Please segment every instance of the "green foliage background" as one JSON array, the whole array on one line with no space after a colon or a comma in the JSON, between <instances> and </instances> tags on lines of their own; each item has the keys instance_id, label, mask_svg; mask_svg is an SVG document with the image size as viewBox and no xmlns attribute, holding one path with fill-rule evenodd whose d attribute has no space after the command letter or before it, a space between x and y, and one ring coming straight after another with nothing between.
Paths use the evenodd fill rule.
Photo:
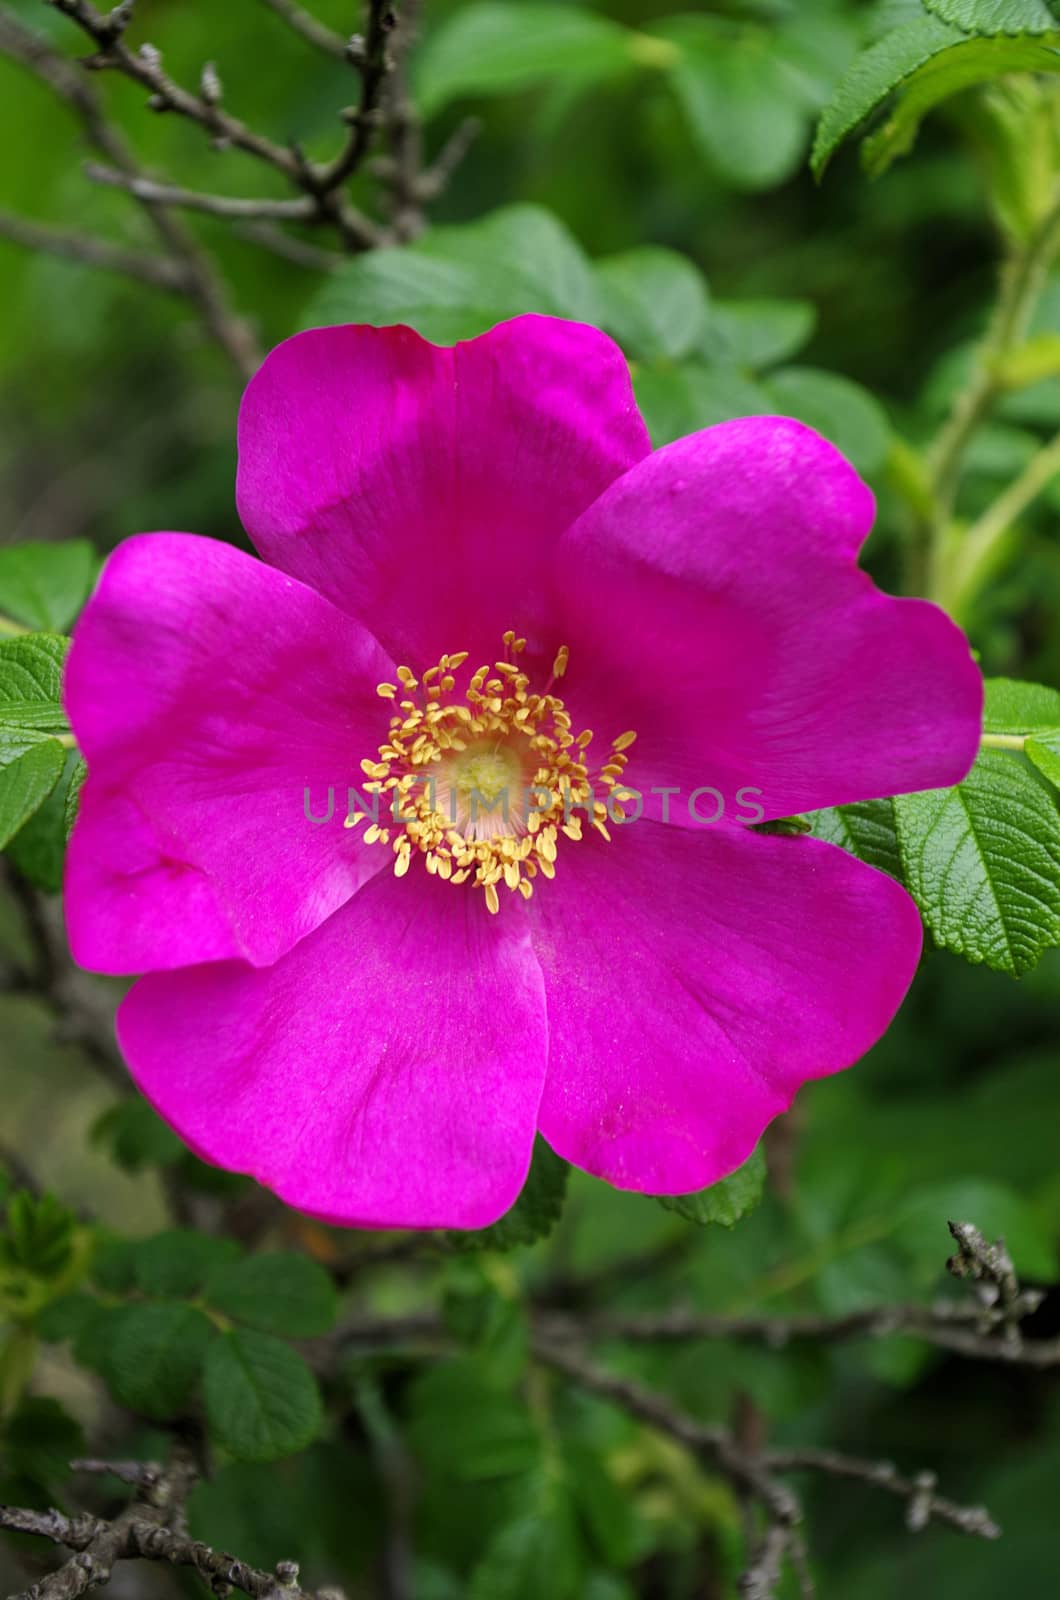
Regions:
<instances>
[{"instance_id":1,"label":"green foliage background","mask_svg":"<svg viewBox=\"0 0 1060 1600\"><path fill-rule=\"evenodd\" d=\"M1004 1235L1026 1281L1057 1283L1060 976L1060 895L1052 894L1026 928L954 925L946 907L925 914L936 943L892 1032L857 1070L811 1086L767 1145L765 1198L732 1229L709 1224L573 1174L559 1224L543 1243L518 1220L472 1254L444 1240L417 1257L276 1218L266 1295L238 1245L173 1230L181 1185L237 1236L241 1185L200 1169L145 1109L100 1074L31 992L0 994L2 1136L72 1208L88 1207L110 1238L69 1218L8 1215L0 1299L17 1328L45 1304L37 1382L0 1434L0 1501L68 1501L63 1465L101 1425L120 1426L117 1454L159 1451L175 1419L206 1414L219 1471L194 1492L192 1531L261 1565L296 1555L307 1583L342 1582L352 1596L378 1594L397 1472L417 1600L729 1596L738 1567L739 1509L725 1487L612 1410L526 1376L525 1300L535 1295L586 1308L840 1311L937 1292L951 1215ZM1001 227L1018 231L1029 181L1032 89L969 90L927 116L911 157L912 113L888 114L865 150L874 181L844 146L816 184L808 163L815 121L859 49L897 49L908 72L976 8L953 0L834 0L604 1L597 5L429 0L415 81L432 149L472 110L483 129L412 250L359 257L330 278L277 259L209 218L194 223L267 345L316 321L409 319L434 338L461 337L524 308L599 320L625 345L656 443L746 410L791 411L837 439L873 485L881 508L866 563L885 587L920 586L910 531L919 451L946 413L995 298ZM894 1341L770 1351L723 1343L604 1350L613 1364L669 1392L699 1416L729 1420L750 1403L779 1442L824 1444L937 1470L953 1498L985 1502L1006 1530L1003 1545L984 1547L942 1529L910 1537L897 1504L850 1484L806 1485L813 1555L822 1593L864 1600L1050 1591L1060 1395L1051 1375L970 1363ZM237 380L180 301L0 242L0 544L85 539L101 552L140 529L187 529L242 543L232 497ZM332 149L351 74L303 46L257 0L141 0L135 38L158 42L173 76L193 83L204 60L217 62L229 106L251 123L322 156ZM972 585L946 594L992 676L1060 685L1060 482L1053 481ZM0 57L2 204L146 246L152 241L124 198L84 182L76 125L39 84ZM1041 378L1005 398L972 443L957 516L974 520L1060 423L1060 365L1045 343ZM409 1314L441 1304L461 1352L446 1360L358 1347L320 1394L301 1356L336 1316L329 1267L339 1260L342 1296L364 1314ZM108 98L143 157L192 187L271 195L278 184L241 155L217 152L185 121L147 114L135 86L107 81ZM908 801L904 811L816 819L816 830L861 853L927 872L918 840L936 821ZM28 594L0 547L1 608L34 628L67 629L92 570L81 546L53 592ZM1013 0L1017 72L1040 69L1051 12ZM1019 114L1025 139L1018 178L999 179L996 127ZM59 881L44 826L13 852L37 881ZM55 783L63 752L37 722L18 751ZM26 930L11 899L0 906L4 970L26 960ZM71 51L81 48L68 24L34 0L10 8ZM967 83L991 78L1009 39L971 40ZM1046 284L1031 334L1060 337L1060 275ZM995 729L1060 726L1052 705L1037 724L997 692ZM537 23L539 42L505 48L506 12ZM1006 755L990 756L1055 812L1047 786ZM349 32L348 0L317 0L316 15ZM1036 1317L1038 1335L1060 1332L1060 1291ZM832 115L839 132L870 107L854 98ZM1059 879L1055 817L1042 844ZM61 816L73 759L49 804ZM1035 141L1058 137L1043 112ZM559 1211L546 1174L541 1205Z\"/></svg>"}]
</instances>

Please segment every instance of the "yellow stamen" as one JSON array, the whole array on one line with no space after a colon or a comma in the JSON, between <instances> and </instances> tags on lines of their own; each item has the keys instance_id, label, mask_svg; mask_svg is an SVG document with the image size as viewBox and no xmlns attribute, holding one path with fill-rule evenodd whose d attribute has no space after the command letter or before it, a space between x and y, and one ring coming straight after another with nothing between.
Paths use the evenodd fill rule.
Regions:
<instances>
[{"instance_id":1,"label":"yellow stamen","mask_svg":"<svg viewBox=\"0 0 1060 1600\"><path fill-rule=\"evenodd\" d=\"M561 836L575 843L583 839L585 818L606 840L608 809L601 797L613 797L628 758L622 754L637 738L630 730L613 742L604 765L591 775L587 752L594 733L587 729L575 735L564 703L550 689L568 671L569 647L559 646L544 693L534 690L530 674L510 659L526 650L527 640L508 630L504 636L505 659L478 666L455 703L447 698L457 690L454 674L468 660L468 651L448 654L417 676L409 666L399 666L395 674L406 695L419 690L422 698L401 700L377 756L360 762L367 792L381 794L398 831L373 821L362 836L366 844L382 843L392 850L394 876L404 878L417 854L429 875L456 885L469 882L482 890L489 913L499 912L501 886L530 900L537 877L554 878ZM379 697L396 702L399 688L387 683L376 686ZM349 828L368 820L368 814L358 810L345 820Z\"/></svg>"}]
</instances>

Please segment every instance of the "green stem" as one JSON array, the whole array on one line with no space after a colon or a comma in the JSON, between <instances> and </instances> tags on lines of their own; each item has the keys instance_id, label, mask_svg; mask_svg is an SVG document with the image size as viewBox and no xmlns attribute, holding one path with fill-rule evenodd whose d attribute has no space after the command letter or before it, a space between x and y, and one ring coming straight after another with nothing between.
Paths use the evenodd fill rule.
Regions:
<instances>
[{"instance_id":1,"label":"green stem","mask_svg":"<svg viewBox=\"0 0 1060 1600\"><path fill-rule=\"evenodd\" d=\"M957 547L950 571L945 576L945 599L954 611L959 611L966 596L974 591L976 577L987 569L1000 542L1022 513L1060 472L1060 431L1030 461L1024 469L965 532Z\"/></svg>"},{"instance_id":2,"label":"green stem","mask_svg":"<svg viewBox=\"0 0 1060 1600\"><path fill-rule=\"evenodd\" d=\"M989 414L1005 388L998 370L1003 359L1024 338L1031 316L1060 243L1060 197L1025 243L1009 257L1002 269L998 302L977 355L970 381L957 398L952 411L930 451L928 459L934 507L930 530L928 589L933 598L941 599L946 589L945 574L948 535L965 453L974 433Z\"/></svg>"},{"instance_id":3,"label":"green stem","mask_svg":"<svg viewBox=\"0 0 1060 1600\"><path fill-rule=\"evenodd\" d=\"M981 748L990 748L1021 751L1024 749L1028 735L1012 735L992 733L982 733L980 742Z\"/></svg>"}]
</instances>

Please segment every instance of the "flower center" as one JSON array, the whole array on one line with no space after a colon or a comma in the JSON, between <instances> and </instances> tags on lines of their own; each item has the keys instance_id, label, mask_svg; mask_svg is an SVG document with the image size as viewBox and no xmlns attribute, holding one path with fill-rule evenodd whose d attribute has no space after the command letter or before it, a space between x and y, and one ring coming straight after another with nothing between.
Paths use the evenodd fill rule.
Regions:
<instances>
[{"instance_id":1,"label":"flower center","mask_svg":"<svg viewBox=\"0 0 1060 1600\"><path fill-rule=\"evenodd\" d=\"M444 656L419 679L406 665L397 669L398 684L379 684L377 694L397 705L377 757L361 761L371 806L346 817L348 828L370 820L363 840L392 848L396 876L405 876L415 854L422 855L428 872L454 884L469 882L483 889L489 911L498 912L501 885L530 899L536 877L554 878L559 835L578 842L587 823L609 840L608 822L624 822L619 784L635 734L630 730L614 740L601 767L593 772L588 750L594 734L588 729L575 735L562 699L551 691L567 670L569 648L561 646L544 689L536 693L517 660L527 643L512 632L504 634L505 658L476 669L458 692L457 677L467 660L467 652Z\"/></svg>"}]
</instances>

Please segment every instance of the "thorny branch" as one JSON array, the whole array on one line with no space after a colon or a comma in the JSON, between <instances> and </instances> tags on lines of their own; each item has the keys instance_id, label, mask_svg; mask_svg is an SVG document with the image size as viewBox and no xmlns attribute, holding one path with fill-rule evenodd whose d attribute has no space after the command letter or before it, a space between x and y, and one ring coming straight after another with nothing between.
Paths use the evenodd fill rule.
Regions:
<instances>
[{"instance_id":1,"label":"thorny branch","mask_svg":"<svg viewBox=\"0 0 1060 1600\"><path fill-rule=\"evenodd\" d=\"M424 169L419 122L406 84L405 61L416 31L416 0L365 0L365 31L343 40L295 0L263 0L307 45L348 63L359 83L356 103L341 113L348 131L331 160L312 162L297 145L280 144L226 109L221 79L213 63L204 64L197 92L183 86L165 70L161 50L147 42L133 49L125 40L135 16L135 0L126 0L105 12L87 0L44 0L73 22L92 43L93 55L76 64L0 6L0 50L33 72L77 115L89 144L104 160L85 167L91 180L127 191L149 218L162 248L158 255L132 250L88 233L56 229L29 219L0 215L0 235L26 247L124 274L187 298L244 380L255 371L261 356L250 328L230 305L224 281L178 212L193 211L229 222L240 236L309 270L330 270L347 253L411 239L423 228L423 205L440 193L474 135L476 124L462 125L432 164ZM296 194L284 197L256 198L207 193L157 178L142 169L88 78L86 70L117 72L147 90L150 110L178 115L202 127L216 150L237 149L275 171ZM350 200L346 188L382 139L388 148L372 168L388 196L389 217L380 223L363 214ZM284 230L290 225L331 229L341 251L320 250Z\"/></svg>"},{"instance_id":2,"label":"thorny branch","mask_svg":"<svg viewBox=\"0 0 1060 1600\"><path fill-rule=\"evenodd\" d=\"M196 1474L190 1463L179 1459L166 1468L152 1463L86 1461L71 1463L76 1470L96 1474L109 1473L138 1489L134 1498L112 1521L85 1514L66 1516L54 1508L43 1512L0 1505L0 1529L43 1537L74 1552L63 1565L12 1600L75 1600L93 1587L107 1583L119 1561L138 1559L163 1562L193 1570L215 1594L233 1589L262 1600L314 1600L313 1596L298 1585L298 1564L283 1561L270 1573L191 1538L187 1528L185 1505ZM338 1591L326 1591L335 1600Z\"/></svg>"},{"instance_id":3,"label":"thorny branch","mask_svg":"<svg viewBox=\"0 0 1060 1600\"><path fill-rule=\"evenodd\" d=\"M141 171L122 134L107 118L100 100L83 72L6 9L0 9L0 49L43 81L78 117L88 142L117 169L135 177ZM209 334L223 349L243 378L251 376L261 359L250 329L229 305L225 286L185 225L162 206L147 200L140 202L163 246L166 259L184 274L184 293L196 308ZM39 236L35 248L42 247Z\"/></svg>"},{"instance_id":4,"label":"thorny branch","mask_svg":"<svg viewBox=\"0 0 1060 1600\"><path fill-rule=\"evenodd\" d=\"M759 1513L764 1525L751 1539L739 1593L747 1600L770 1600L789 1564L804 1598L814 1593L800 1528L801 1503L779 1477L788 1473L818 1473L862 1482L905 1501L907 1527L915 1532L936 1521L973 1536L996 1540L1002 1531L983 1506L963 1506L939 1494L933 1472L900 1473L893 1464L815 1448L774 1449L746 1442L725 1426L701 1423L658 1393L598 1363L584 1346L593 1337L621 1341L745 1339L779 1350L796 1338L825 1342L903 1334L975 1359L998 1360L1033 1367L1060 1365L1060 1340L1027 1340L1019 1325L1041 1305L1041 1293L1021 1286L1003 1243L990 1243L970 1223L949 1223L958 1250L946 1265L952 1274L975 1284L972 1301L940 1301L932 1305L882 1306L843 1316L726 1316L671 1312L654 1316L601 1315L580 1319L545 1308L531 1308L531 1349L536 1360L581 1388L613 1403L631 1416L677 1441L706 1465L726 1477L737 1494ZM445 1348L447 1328L434 1312L381 1321L366 1318L345 1321L333 1337L333 1345L426 1343Z\"/></svg>"}]
</instances>

